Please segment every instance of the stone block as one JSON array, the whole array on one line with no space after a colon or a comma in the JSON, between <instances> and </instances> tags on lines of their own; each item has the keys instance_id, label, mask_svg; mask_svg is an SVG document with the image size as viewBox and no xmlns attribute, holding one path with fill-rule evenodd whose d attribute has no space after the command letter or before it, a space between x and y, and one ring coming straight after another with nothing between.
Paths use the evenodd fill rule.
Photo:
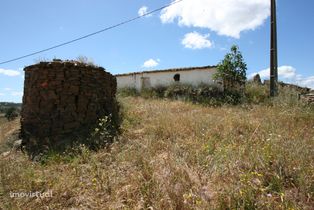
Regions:
<instances>
[{"instance_id":1,"label":"stone block","mask_svg":"<svg viewBox=\"0 0 314 210\"><path fill-rule=\"evenodd\" d=\"M100 118L102 114L106 115L111 114L109 110L117 110L117 108L109 107L114 105L116 90L116 79L109 73L104 71L104 68L95 67L71 61L62 62L58 60L51 62L42 62L25 68L24 94L21 118L23 143L27 145L31 148L34 142L29 139L35 139L37 146L45 143L42 139L46 138L51 139L57 144L62 141L63 136L74 135L79 132L92 126Z\"/></svg>"}]
</instances>

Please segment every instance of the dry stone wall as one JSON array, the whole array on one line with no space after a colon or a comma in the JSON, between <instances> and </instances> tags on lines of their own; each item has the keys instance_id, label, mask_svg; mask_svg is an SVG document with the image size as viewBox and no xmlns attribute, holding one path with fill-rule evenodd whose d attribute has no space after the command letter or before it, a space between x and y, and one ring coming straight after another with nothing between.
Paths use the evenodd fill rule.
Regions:
<instances>
[{"instance_id":1,"label":"dry stone wall","mask_svg":"<svg viewBox=\"0 0 314 210\"><path fill-rule=\"evenodd\" d=\"M37 64L29 66L24 69L25 73L24 90L23 103L21 115L21 133L24 145L30 150L46 147L51 147L62 144L69 136L73 138L84 131L88 131L88 129L96 123L99 118L106 115L117 115L117 106L115 98L116 90L116 79L102 67L97 67L74 61L67 61L55 60L52 62L41 62Z\"/></svg>"}]
</instances>

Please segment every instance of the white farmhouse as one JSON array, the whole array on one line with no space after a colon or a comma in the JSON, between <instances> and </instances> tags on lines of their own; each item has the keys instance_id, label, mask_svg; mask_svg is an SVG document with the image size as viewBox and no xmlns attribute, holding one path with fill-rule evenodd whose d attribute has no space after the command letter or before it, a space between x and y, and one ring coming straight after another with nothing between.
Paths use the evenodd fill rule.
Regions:
<instances>
[{"instance_id":1,"label":"white farmhouse","mask_svg":"<svg viewBox=\"0 0 314 210\"><path fill-rule=\"evenodd\" d=\"M202 83L207 84L212 84L212 85L216 84L213 78L213 74L216 73L216 66L204 66L200 67L180 68L173 69L158 70L138 72L122 74L115 75L117 80L117 87L120 88L127 88L125 87L136 88L138 91L144 88L148 88L160 86L167 86L172 84L178 82L185 84L197 85Z\"/></svg>"}]
</instances>

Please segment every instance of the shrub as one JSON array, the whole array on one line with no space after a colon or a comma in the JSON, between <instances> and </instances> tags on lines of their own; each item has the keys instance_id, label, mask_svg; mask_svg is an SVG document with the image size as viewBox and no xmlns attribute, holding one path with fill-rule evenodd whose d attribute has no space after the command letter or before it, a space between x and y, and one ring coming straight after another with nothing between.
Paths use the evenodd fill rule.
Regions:
<instances>
[{"instance_id":1,"label":"shrub","mask_svg":"<svg viewBox=\"0 0 314 210\"><path fill-rule=\"evenodd\" d=\"M152 88L153 92L154 90L155 96L155 97L159 98L163 98L165 94L166 89L167 91L167 86L159 85L157 86Z\"/></svg>"},{"instance_id":2,"label":"shrub","mask_svg":"<svg viewBox=\"0 0 314 210\"><path fill-rule=\"evenodd\" d=\"M153 89L151 88L145 88L141 90L139 94L140 94L140 96L147 99L150 98L156 98L156 94L157 95Z\"/></svg>"},{"instance_id":3,"label":"shrub","mask_svg":"<svg viewBox=\"0 0 314 210\"><path fill-rule=\"evenodd\" d=\"M241 103L243 100L243 94L238 91L228 90L222 91L219 87L211 85L205 84L201 84L197 86L193 86L188 84L174 84L169 86L165 92L165 97L175 99L179 99L196 103L213 106L219 106L224 104L228 104L235 105Z\"/></svg>"},{"instance_id":4,"label":"shrub","mask_svg":"<svg viewBox=\"0 0 314 210\"><path fill-rule=\"evenodd\" d=\"M269 89L267 85L261 85L251 82L247 82L244 91L233 89L226 89L222 90L217 86L203 83L196 86L190 84L178 83L174 83L168 86L159 86L143 90L139 92L134 88L123 88L118 90L118 94L121 96L141 96L144 98L168 98L176 100L190 101L191 102L211 106L220 106L225 104L236 105L245 103L250 104L260 104L282 106L295 106L304 105L298 99L299 92L294 88L287 86L279 86L279 95L271 100L269 97Z\"/></svg>"},{"instance_id":5,"label":"shrub","mask_svg":"<svg viewBox=\"0 0 314 210\"><path fill-rule=\"evenodd\" d=\"M259 85L255 83L247 83L245 90L245 98L247 103L254 104L258 104L266 102L267 99L268 101L269 95L269 89L265 86Z\"/></svg>"},{"instance_id":6,"label":"shrub","mask_svg":"<svg viewBox=\"0 0 314 210\"><path fill-rule=\"evenodd\" d=\"M165 86L160 85L152 88L146 88L139 91L135 88L131 87L119 88L117 92L118 95L124 97L131 96L135 97L136 96L141 96L145 98L163 98L167 87Z\"/></svg>"},{"instance_id":7,"label":"shrub","mask_svg":"<svg viewBox=\"0 0 314 210\"><path fill-rule=\"evenodd\" d=\"M117 135L117 129L114 125L114 123L112 120L112 116L110 115L108 116L104 116L103 118L99 119L98 123L92 131L90 136L87 140L87 146L88 146L92 149L98 149L107 145L113 142L114 137Z\"/></svg>"},{"instance_id":8,"label":"shrub","mask_svg":"<svg viewBox=\"0 0 314 210\"><path fill-rule=\"evenodd\" d=\"M243 94L238 91L227 90L223 91L217 86L202 83L201 85L194 86L190 84L174 83L167 87L165 86L159 86L147 89L144 89L139 92L134 88L122 88L118 90L118 95L123 97L130 96L140 96L144 98L171 98L169 99L188 101L195 103L198 103L211 106L219 106L225 104L230 104L235 105L241 103L243 100Z\"/></svg>"},{"instance_id":9,"label":"shrub","mask_svg":"<svg viewBox=\"0 0 314 210\"><path fill-rule=\"evenodd\" d=\"M136 88L130 87L126 87L124 88L120 88L117 90L117 94L120 96L124 97L131 96L139 96L139 93Z\"/></svg>"},{"instance_id":10,"label":"shrub","mask_svg":"<svg viewBox=\"0 0 314 210\"><path fill-rule=\"evenodd\" d=\"M278 89L278 96L273 99L272 104L275 105L285 107L289 106L287 107L302 105L302 102L298 100L298 96L300 92L299 92L295 89L288 86L279 86Z\"/></svg>"},{"instance_id":11,"label":"shrub","mask_svg":"<svg viewBox=\"0 0 314 210\"><path fill-rule=\"evenodd\" d=\"M224 104L237 105L243 103L245 98L242 92L241 92L237 90L233 90L229 89L231 90L225 90L223 93L223 102Z\"/></svg>"},{"instance_id":12,"label":"shrub","mask_svg":"<svg viewBox=\"0 0 314 210\"><path fill-rule=\"evenodd\" d=\"M188 84L176 83L171 84L173 85L168 86L168 87L165 91L165 92L164 96L168 98L185 100L189 100L191 95L193 95L193 89L192 85Z\"/></svg>"},{"instance_id":13,"label":"shrub","mask_svg":"<svg viewBox=\"0 0 314 210\"><path fill-rule=\"evenodd\" d=\"M190 100L193 102L198 103L215 106L220 105L222 104L223 98L223 93L221 89L219 89L219 87L206 84L201 84L197 86L196 86L192 92L192 94Z\"/></svg>"},{"instance_id":14,"label":"shrub","mask_svg":"<svg viewBox=\"0 0 314 210\"><path fill-rule=\"evenodd\" d=\"M92 66L96 66L92 58L89 58L85 56L81 55L77 57L76 60L77 61L83 64L89 65Z\"/></svg>"},{"instance_id":15,"label":"shrub","mask_svg":"<svg viewBox=\"0 0 314 210\"><path fill-rule=\"evenodd\" d=\"M287 107L305 107L305 104L301 101L299 99L299 95L301 92L295 88L294 87L278 85L278 96L273 98L269 98L269 86L267 85L259 85L255 83L247 83L245 90L245 102L251 104L264 104L272 106ZM308 106L306 107L310 107L312 106Z\"/></svg>"},{"instance_id":16,"label":"shrub","mask_svg":"<svg viewBox=\"0 0 314 210\"><path fill-rule=\"evenodd\" d=\"M19 112L18 112L17 108L13 107L10 107L10 108L6 110L5 115L6 118L10 121L14 120L15 119L19 116Z\"/></svg>"}]
</instances>

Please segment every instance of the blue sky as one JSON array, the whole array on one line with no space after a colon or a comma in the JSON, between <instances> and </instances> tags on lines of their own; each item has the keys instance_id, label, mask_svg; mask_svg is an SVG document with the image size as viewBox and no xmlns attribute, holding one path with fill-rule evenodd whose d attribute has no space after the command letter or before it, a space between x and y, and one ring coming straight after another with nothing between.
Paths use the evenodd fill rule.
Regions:
<instances>
[{"instance_id":1,"label":"blue sky","mask_svg":"<svg viewBox=\"0 0 314 210\"><path fill-rule=\"evenodd\" d=\"M258 72L267 79L269 63L269 0L184 0L163 11L75 43L37 55L17 61L0 65L0 101L8 101L21 102L23 89L23 68L40 60L49 60L54 58L69 59L74 59L80 56L86 56L113 74L154 69L163 69L177 67L215 65L221 60L233 44L238 44L248 65L248 77ZM135 0L131 1L119 0L68 0L64 1L32 0L28 1L12 0L0 0L0 22L1 26L0 41L1 46L0 55L0 62L4 61L55 45L107 27L170 3L173 0ZM314 1L306 0L295 1L291 0L277 0L278 28L278 47L279 53L278 60L280 80L314 88L314 41L314 28L310 26L314 19Z\"/></svg>"}]
</instances>

